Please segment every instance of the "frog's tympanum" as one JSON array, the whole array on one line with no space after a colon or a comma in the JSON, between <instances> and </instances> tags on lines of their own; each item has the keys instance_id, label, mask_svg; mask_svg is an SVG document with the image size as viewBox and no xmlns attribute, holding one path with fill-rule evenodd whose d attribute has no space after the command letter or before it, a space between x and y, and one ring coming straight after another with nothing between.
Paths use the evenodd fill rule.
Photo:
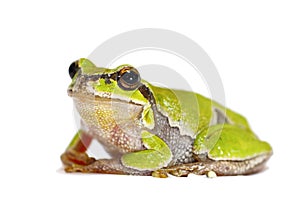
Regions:
<instances>
[{"instance_id":1,"label":"frog's tympanum","mask_svg":"<svg viewBox=\"0 0 300 200\"><path fill-rule=\"evenodd\" d=\"M266 142L262 141L254 134L245 118L239 114L199 94L187 91L158 87L151 84L141 78L139 72L131 65L122 65L114 69L99 68L87 59L80 59L69 66L69 73L72 81L68 88L68 93L73 99L81 120L81 127L61 157L66 172L100 173L138 175L151 175L157 177L167 177L167 173L177 176L186 176L190 173L211 176L252 174L263 169L266 162L272 154L272 147ZM110 159L96 159L89 156L86 152L93 139L99 142L111 157Z\"/></svg>"}]
</instances>

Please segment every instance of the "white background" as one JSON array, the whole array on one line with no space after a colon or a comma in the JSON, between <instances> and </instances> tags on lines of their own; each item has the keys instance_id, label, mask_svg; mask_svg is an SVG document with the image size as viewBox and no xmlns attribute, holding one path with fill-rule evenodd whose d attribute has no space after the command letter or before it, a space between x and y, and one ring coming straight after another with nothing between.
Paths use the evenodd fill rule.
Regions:
<instances>
[{"instance_id":1,"label":"white background","mask_svg":"<svg viewBox=\"0 0 300 200\"><path fill-rule=\"evenodd\" d=\"M295 1L211 1L207 2L197 1L127 1L96 2L88 1L13 1L0 3L0 38L1 74L0 79L1 95L0 102L1 132L0 199L105 199L109 198L128 199L170 199L174 198L197 199L271 199L276 197L290 199L299 199L299 127L299 93L300 41L300 5ZM67 71L71 61L87 56L100 44L114 35L134 29L148 27L169 29L179 32L196 41L209 55L217 67L225 88L227 106L247 116L252 127L261 138L270 142L274 149L274 155L268 163L268 170L254 176L221 177L213 179L197 176L182 178L157 179L150 177L141 177L102 175L72 175L62 173L59 157L75 132L72 101L67 95L66 88L70 81Z\"/></svg>"}]
</instances>

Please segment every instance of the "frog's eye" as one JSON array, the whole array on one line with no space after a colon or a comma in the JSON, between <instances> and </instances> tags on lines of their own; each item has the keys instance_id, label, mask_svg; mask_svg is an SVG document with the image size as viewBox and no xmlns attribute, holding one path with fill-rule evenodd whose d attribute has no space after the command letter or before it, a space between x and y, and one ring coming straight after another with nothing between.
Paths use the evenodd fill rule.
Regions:
<instances>
[{"instance_id":1,"label":"frog's eye","mask_svg":"<svg viewBox=\"0 0 300 200\"><path fill-rule=\"evenodd\" d=\"M140 85L140 81L141 81L139 73L135 68L131 67L124 67L124 68L120 70L118 74L117 79L118 86L124 90L133 90L139 87Z\"/></svg>"},{"instance_id":2,"label":"frog's eye","mask_svg":"<svg viewBox=\"0 0 300 200\"><path fill-rule=\"evenodd\" d=\"M73 78L80 68L78 64L78 60L76 61L75 61L70 65L69 70L69 74L71 78Z\"/></svg>"}]
</instances>

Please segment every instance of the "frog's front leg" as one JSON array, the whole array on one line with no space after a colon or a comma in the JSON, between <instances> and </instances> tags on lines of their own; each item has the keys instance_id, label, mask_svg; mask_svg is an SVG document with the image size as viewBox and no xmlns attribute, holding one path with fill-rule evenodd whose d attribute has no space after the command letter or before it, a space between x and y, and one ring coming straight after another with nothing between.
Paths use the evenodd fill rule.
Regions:
<instances>
[{"instance_id":1,"label":"frog's front leg","mask_svg":"<svg viewBox=\"0 0 300 200\"><path fill-rule=\"evenodd\" d=\"M86 151L90 144L93 139L93 137L81 130L79 130L74 137L64 153L61 155L61 159L65 167L65 172L74 172L93 173L97 173L120 174L127 174L125 168L121 164L118 159L103 159L97 160L87 155Z\"/></svg>"},{"instance_id":2,"label":"frog's front leg","mask_svg":"<svg viewBox=\"0 0 300 200\"><path fill-rule=\"evenodd\" d=\"M61 156L61 159L67 170L67 168L69 168L74 165L88 165L94 162L95 160L94 158L90 157L86 154L86 151L91 142L93 138L92 137L81 130L79 130L74 137L69 145L65 151Z\"/></svg>"}]
</instances>

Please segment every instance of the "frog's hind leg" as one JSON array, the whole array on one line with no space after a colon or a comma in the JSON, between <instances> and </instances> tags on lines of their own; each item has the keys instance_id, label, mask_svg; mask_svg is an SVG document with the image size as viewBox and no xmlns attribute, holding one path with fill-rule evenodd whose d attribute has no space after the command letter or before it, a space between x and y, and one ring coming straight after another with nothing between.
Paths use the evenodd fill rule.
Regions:
<instances>
[{"instance_id":1,"label":"frog's hind leg","mask_svg":"<svg viewBox=\"0 0 300 200\"><path fill-rule=\"evenodd\" d=\"M208 175L209 172L214 172L217 176L223 176L246 175L256 173L264 169L265 164L272 154L267 153L260 155L253 158L241 161L231 161L225 160L215 161L208 159L202 161L191 163L183 164L169 167L165 169L164 168L164 172L171 174L175 176L186 176L191 173L199 175Z\"/></svg>"}]
</instances>

